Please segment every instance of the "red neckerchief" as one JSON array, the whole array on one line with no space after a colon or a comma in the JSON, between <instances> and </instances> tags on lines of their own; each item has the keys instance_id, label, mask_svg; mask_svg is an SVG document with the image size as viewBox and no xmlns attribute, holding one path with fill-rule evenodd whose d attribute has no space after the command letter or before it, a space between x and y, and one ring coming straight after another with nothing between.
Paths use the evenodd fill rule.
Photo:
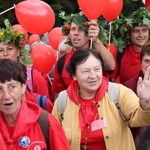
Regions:
<instances>
[{"instance_id":1,"label":"red neckerchief","mask_svg":"<svg viewBox=\"0 0 150 150\"><path fill-rule=\"evenodd\" d=\"M127 68L131 65L134 65L139 63L140 61L140 52L136 52L135 49L134 51L132 45L131 44L126 48L124 56L126 55L126 57L121 58L124 59L128 59L129 60L125 67L126 68Z\"/></svg>"},{"instance_id":2,"label":"red neckerchief","mask_svg":"<svg viewBox=\"0 0 150 150\"><path fill-rule=\"evenodd\" d=\"M92 122L96 119L97 119L96 117L97 113L98 113L96 108L97 108L95 103L95 107L93 104L94 99L97 104L100 99L101 101L101 99L105 93L108 88L108 81L104 76L102 79L102 83L100 87L98 89L96 95L96 97L90 100L90 104L88 99L86 103L85 101L87 100L81 101L80 105L81 104L79 112L79 116L80 128L82 129L84 128L86 124L90 124ZM78 105L79 105L79 101L78 88L79 87L78 82L73 80L69 87L68 86L67 92L69 97L72 101Z\"/></svg>"}]
</instances>

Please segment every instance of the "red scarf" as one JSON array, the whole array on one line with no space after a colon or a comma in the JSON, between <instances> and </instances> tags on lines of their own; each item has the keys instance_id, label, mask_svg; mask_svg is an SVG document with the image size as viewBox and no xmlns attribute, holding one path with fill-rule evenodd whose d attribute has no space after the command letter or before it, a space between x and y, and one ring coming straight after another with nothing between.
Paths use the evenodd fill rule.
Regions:
<instances>
[{"instance_id":1,"label":"red scarf","mask_svg":"<svg viewBox=\"0 0 150 150\"><path fill-rule=\"evenodd\" d=\"M97 111L97 107L96 105L98 102L103 96L108 88L108 80L104 77L103 76L101 85L98 89L96 95L96 97L90 100L85 100L83 101L85 102L81 101L81 106L79 112L79 117L81 131L85 126L86 124L90 124L92 122L96 119L98 119L97 116L98 118ZM73 80L71 84L70 85L67 90L69 98L76 104L79 105L79 101L78 88L79 87L78 82ZM94 106L93 103L95 99L96 104Z\"/></svg>"},{"instance_id":2,"label":"red scarf","mask_svg":"<svg viewBox=\"0 0 150 150\"><path fill-rule=\"evenodd\" d=\"M126 49L124 56L127 56L122 58L123 59L128 59L128 62L125 67L126 68L130 67L130 65L134 65L140 63L140 52L135 52L137 51L133 50L131 43Z\"/></svg>"}]
</instances>

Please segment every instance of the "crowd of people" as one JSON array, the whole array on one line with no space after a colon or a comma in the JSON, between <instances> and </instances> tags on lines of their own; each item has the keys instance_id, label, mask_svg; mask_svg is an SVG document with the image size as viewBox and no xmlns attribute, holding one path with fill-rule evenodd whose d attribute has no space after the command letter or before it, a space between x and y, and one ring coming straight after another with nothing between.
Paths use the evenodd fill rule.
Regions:
<instances>
[{"instance_id":1,"label":"crowd of people","mask_svg":"<svg viewBox=\"0 0 150 150\"><path fill-rule=\"evenodd\" d=\"M99 34L103 32L97 20L89 20L83 13L71 14L64 22L63 31L66 37L60 41L58 48L59 58L49 74L53 80L49 87L41 72L32 67L32 60L28 64L25 58L31 59L29 53L21 53L26 49L22 47L25 39L24 34L14 29L10 25L0 30L0 144L1 149L6 150L36 149L41 150L47 149L58 150L112 150L136 150L149 150L150 146L149 125L150 127L150 43L149 39L150 35L150 24L143 20L150 18L149 12L144 9L139 9L144 14L139 22L138 15L139 11L133 12L129 18L132 20L126 29L125 33L128 38L128 42L123 49L123 53L119 53L120 49L114 41L115 48L118 48L117 53L114 57ZM120 42L119 38L114 34L113 37ZM124 25L124 20L119 19Z\"/></svg>"}]
</instances>

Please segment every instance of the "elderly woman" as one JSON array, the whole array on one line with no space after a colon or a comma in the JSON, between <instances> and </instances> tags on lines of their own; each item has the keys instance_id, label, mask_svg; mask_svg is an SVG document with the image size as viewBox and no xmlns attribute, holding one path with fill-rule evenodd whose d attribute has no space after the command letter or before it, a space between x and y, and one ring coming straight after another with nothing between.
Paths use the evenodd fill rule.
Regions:
<instances>
[{"instance_id":1,"label":"elderly woman","mask_svg":"<svg viewBox=\"0 0 150 150\"><path fill-rule=\"evenodd\" d=\"M20 63L13 61L9 59L0 60L0 132L4 140L7 150L32 150L36 149L41 150L47 149L56 150L70 150L68 142L61 127L55 118L49 113L43 110L37 104L27 101L22 100L22 96L26 89L26 68ZM3 149L2 146L0 149Z\"/></svg>"},{"instance_id":2,"label":"elderly woman","mask_svg":"<svg viewBox=\"0 0 150 150\"><path fill-rule=\"evenodd\" d=\"M0 31L0 59L9 59L20 62L26 65L27 66L29 65L31 59L25 49L22 48L25 38L24 34L23 34L15 29L12 28L7 19L5 22L6 28L2 28ZM24 100L35 101L35 97L36 98L39 96L37 95L48 96L48 86L46 81L41 74L41 73L34 69L30 67L27 67L27 78L28 77L26 82L27 84L26 92L22 97ZM47 96L46 102L46 110L50 112L52 111L53 106L51 102L48 97ZM38 102L38 99L37 100Z\"/></svg>"},{"instance_id":3,"label":"elderly woman","mask_svg":"<svg viewBox=\"0 0 150 150\"><path fill-rule=\"evenodd\" d=\"M139 98L135 95L133 91L120 84L117 86L119 90L120 96L118 99L120 108L123 114L126 119L126 121L123 120L117 108L114 103L110 99L108 89L109 84L110 84L106 78L102 76L103 68L103 61L100 55L97 51L91 49L85 48L87 49L78 49L74 54L71 59L70 63L67 69L73 77L73 81L67 90L67 101L65 110L64 111L63 118L62 120L59 107L59 96L55 103L52 113L57 119L61 124L64 130L72 149L73 150L94 150L92 149L99 150L135 150L135 147L132 135L129 126L134 127L139 126L150 125L150 92L149 94L150 86L150 67L147 68L144 79L139 78L137 91Z\"/></svg>"},{"instance_id":4,"label":"elderly woman","mask_svg":"<svg viewBox=\"0 0 150 150\"><path fill-rule=\"evenodd\" d=\"M0 31L0 59L9 59L17 61L19 61L24 64L29 66L30 63L31 65L31 59L28 54L26 49L23 48L23 43L28 39L26 39L24 34L23 34L19 31L11 27L11 26L8 20L5 20L5 24L6 28L2 28ZM31 74L33 85L29 85L28 83L28 89L29 91L43 95L48 95L48 92L47 83L40 73L36 70L35 69L30 72ZM28 77L29 79L29 74Z\"/></svg>"}]
</instances>

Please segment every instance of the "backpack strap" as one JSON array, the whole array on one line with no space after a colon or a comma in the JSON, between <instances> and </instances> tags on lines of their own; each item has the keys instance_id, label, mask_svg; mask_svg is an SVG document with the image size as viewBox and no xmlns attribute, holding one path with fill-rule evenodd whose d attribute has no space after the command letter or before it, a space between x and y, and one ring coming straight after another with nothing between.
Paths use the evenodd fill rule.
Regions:
<instances>
[{"instance_id":1,"label":"backpack strap","mask_svg":"<svg viewBox=\"0 0 150 150\"><path fill-rule=\"evenodd\" d=\"M49 133L49 127L48 116L48 112L44 110L43 110L41 115L38 120L38 122L44 137L46 142L47 148L49 150L50 150L50 146Z\"/></svg>"},{"instance_id":2,"label":"backpack strap","mask_svg":"<svg viewBox=\"0 0 150 150\"><path fill-rule=\"evenodd\" d=\"M29 90L29 91L33 92L33 80L32 82L33 76L32 77L33 73L33 68L29 67L26 68L27 79L26 84L27 82L27 86Z\"/></svg>"},{"instance_id":3,"label":"backpack strap","mask_svg":"<svg viewBox=\"0 0 150 150\"><path fill-rule=\"evenodd\" d=\"M118 69L119 75L120 73L120 69L121 63L125 50L124 48L123 51L124 52L119 52L118 50L117 57Z\"/></svg>"},{"instance_id":4,"label":"backpack strap","mask_svg":"<svg viewBox=\"0 0 150 150\"><path fill-rule=\"evenodd\" d=\"M58 110L60 113L62 121L64 118L64 113L67 103L67 99L68 95L66 90L62 91L59 93L57 100L58 98Z\"/></svg>"},{"instance_id":5,"label":"backpack strap","mask_svg":"<svg viewBox=\"0 0 150 150\"><path fill-rule=\"evenodd\" d=\"M127 121L127 120L121 110L119 104L119 100L120 94L118 86L118 84L111 82L109 82L108 91L109 96L111 101L115 104L123 120ZM65 89L63 92L62 90L59 94L57 100L58 98L58 111L60 112L62 120L64 119L64 113L67 103L67 95L68 97L67 92Z\"/></svg>"},{"instance_id":6,"label":"backpack strap","mask_svg":"<svg viewBox=\"0 0 150 150\"><path fill-rule=\"evenodd\" d=\"M66 54L64 55L60 58L58 59L57 66L58 73L59 73L61 77L62 75L62 71L64 67L65 58Z\"/></svg>"},{"instance_id":7,"label":"backpack strap","mask_svg":"<svg viewBox=\"0 0 150 150\"><path fill-rule=\"evenodd\" d=\"M46 110L46 102L47 96L43 96L38 94L37 97L37 104L42 108L45 110Z\"/></svg>"},{"instance_id":8,"label":"backpack strap","mask_svg":"<svg viewBox=\"0 0 150 150\"><path fill-rule=\"evenodd\" d=\"M109 82L108 91L109 96L111 101L115 104L123 120L127 121L127 120L121 110L119 104L119 100L120 94L119 90L118 85L117 83Z\"/></svg>"}]
</instances>

